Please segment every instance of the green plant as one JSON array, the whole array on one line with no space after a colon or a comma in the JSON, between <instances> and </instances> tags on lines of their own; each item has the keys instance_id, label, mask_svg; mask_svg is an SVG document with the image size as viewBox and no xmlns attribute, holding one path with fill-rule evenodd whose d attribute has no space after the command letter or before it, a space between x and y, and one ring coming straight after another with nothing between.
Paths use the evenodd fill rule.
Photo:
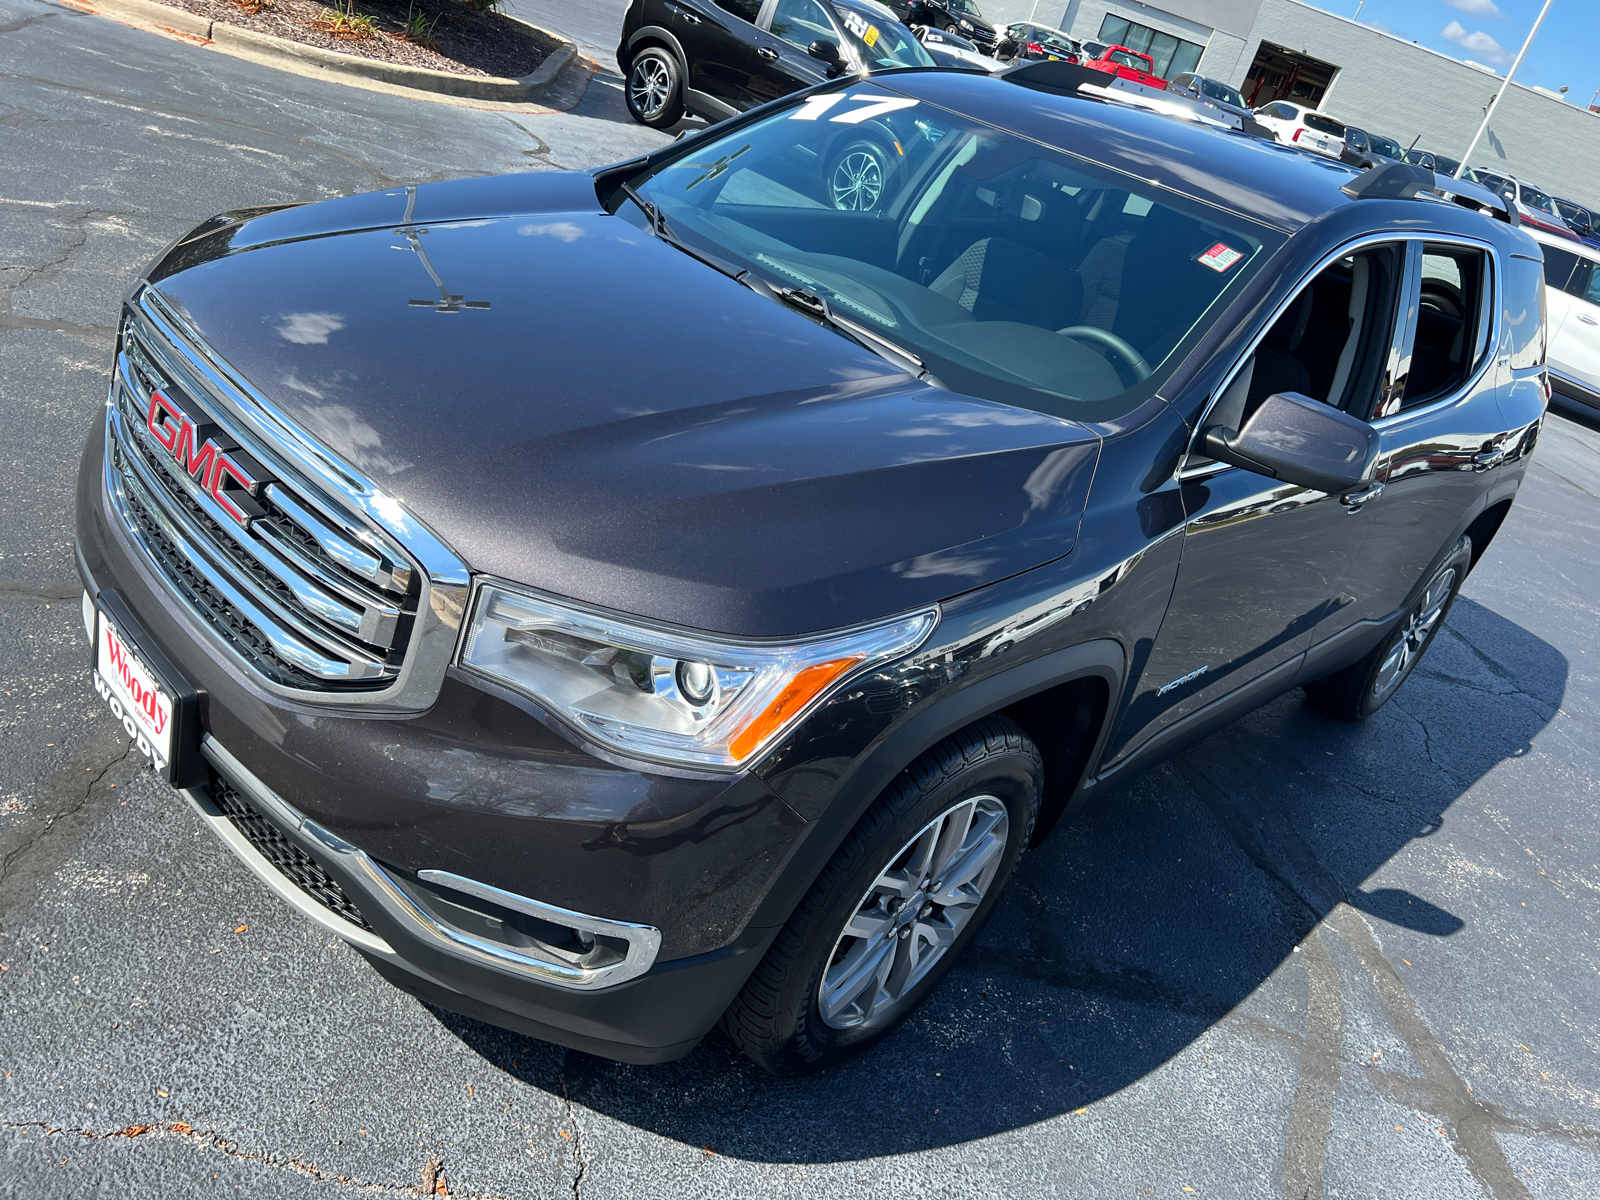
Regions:
<instances>
[{"instance_id":1,"label":"green plant","mask_svg":"<svg viewBox=\"0 0 1600 1200\"><path fill-rule=\"evenodd\" d=\"M335 0L333 7L323 9L319 19L311 24L332 33L336 37L363 39L377 36L377 19L371 16L355 13L353 0Z\"/></svg>"},{"instance_id":2,"label":"green plant","mask_svg":"<svg viewBox=\"0 0 1600 1200\"><path fill-rule=\"evenodd\" d=\"M432 35L439 18L437 15L430 19L424 13L415 11L414 1L408 7L408 11L401 34L395 36L403 40L417 44L429 49L437 49Z\"/></svg>"}]
</instances>

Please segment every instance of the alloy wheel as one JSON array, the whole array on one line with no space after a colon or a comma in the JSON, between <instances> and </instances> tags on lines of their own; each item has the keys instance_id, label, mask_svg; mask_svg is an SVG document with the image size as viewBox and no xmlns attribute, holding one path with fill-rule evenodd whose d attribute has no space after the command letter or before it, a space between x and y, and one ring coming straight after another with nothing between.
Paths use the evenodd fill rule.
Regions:
<instances>
[{"instance_id":1,"label":"alloy wheel","mask_svg":"<svg viewBox=\"0 0 1600 1200\"><path fill-rule=\"evenodd\" d=\"M1430 585L1418 604L1406 619L1399 638L1379 666L1372 687L1372 695L1380 703L1396 689L1416 663L1436 626L1452 593L1457 573L1455 567L1450 567L1440 573Z\"/></svg>"},{"instance_id":2,"label":"alloy wheel","mask_svg":"<svg viewBox=\"0 0 1600 1200\"><path fill-rule=\"evenodd\" d=\"M852 211L870 211L876 207L883 191L883 175L882 166L877 157L868 150L853 150L844 156L835 167L830 183L832 201L837 209Z\"/></svg>"},{"instance_id":3,"label":"alloy wheel","mask_svg":"<svg viewBox=\"0 0 1600 1200\"><path fill-rule=\"evenodd\" d=\"M665 64L654 56L647 55L640 58L633 66L628 83L629 97L640 116L646 120L653 119L661 113L670 98L672 87L672 81Z\"/></svg>"},{"instance_id":4,"label":"alloy wheel","mask_svg":"<svg viewBox=\"0 0 1600 1200\"><path fill-rule=\"evenodd\" d=\"M912 990L945 955L976 912L1002 864L1010 828L1006 805L994 795L981 795L958 802L927 824L898 852L865 893L835 943L818 988L817 1000L823 1023L837 1029L853 1028L889 1019Z\"/></svg>"}]
</instances>

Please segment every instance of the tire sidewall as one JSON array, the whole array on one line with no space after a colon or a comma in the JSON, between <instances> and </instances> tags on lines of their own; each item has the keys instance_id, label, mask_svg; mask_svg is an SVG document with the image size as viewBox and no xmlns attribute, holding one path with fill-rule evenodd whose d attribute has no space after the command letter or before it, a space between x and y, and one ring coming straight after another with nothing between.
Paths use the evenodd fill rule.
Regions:
<instances>
[{"instance_id":1,"label":"tire sidewall","mask_svg":"<svg viewBox=\"0 0 1600 1200\"><path fill-rule=\"evenodd\" d=\"M787 1057L793 1057L795 1069L811 1071L853 1055L894 1031L937 987L985 923L1031 836L1041 781L1038 760L1018 752L990 757L919 795L894 797L904 802L874 833L841 882L831 884L826 905L809 924L795 963L804 967L792 972L783 990L783 1010L799 1018L784 1040ZM1009 833L1000 866L976 911L948 950L887 1019L848 1029L835 1029L822 1021L817 997L821 979L844 926L877 876L924 826L964 798L993 794L1006 805Z\"/></svg>"},{"instance_id":2,"label":"tire sidewall","mask_svg":"<svg viewBox=\"0 0 1600 1200\"><path fill-rule=\"evenodd\" d=\"M631 117L637 122L649 128L658 129L668 128L682 119L682 74L675 56L664 48L652 45L640 50L630 61L627 74L624 79L624 100ZM672 86L672 92L663 106L659 115L653 118L648 118L635 108L632 91L632 77L639 64L649 57L665 63Z\"/></svg>"},{"instance_id":3,"label":"tire sidewall","mask_svg":"<svg viewBox=\"0 0 1600 1200\"><path fill-rule=\"evenodd\" d=\"M1368 719L1398 693L1441 632L1459 595L1471 562L1471 544L1462 538L1447 558L1429 578L1417 601L1406 610L1406 614L1371 657L1371 665L1362 685L1360 719ZM1403 634L1411 614L1437 578L1452 566L1456 569L1456 577L1439 616L1402 677L1393 689L1380 700L1374 696L1373 687L1382 664Z\"/></svg>"}]
</instances>

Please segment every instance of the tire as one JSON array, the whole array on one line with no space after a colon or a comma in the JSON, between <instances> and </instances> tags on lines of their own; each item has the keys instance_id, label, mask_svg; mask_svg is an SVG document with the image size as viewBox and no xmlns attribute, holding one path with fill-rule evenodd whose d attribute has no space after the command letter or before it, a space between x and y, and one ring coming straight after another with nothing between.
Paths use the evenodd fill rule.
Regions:
<instances>
[{"instance_id":1,"label":"tire","mask_svg":"<svg viewBox=\"0 0 1600 1200\"><path fill-rule=\"evenodd\" d=\"M1038 809L1043 766L1038 750L1018 726L1004 717L990 715L952 736L916 760L887 787L849 834L799 905L722 1019L723 1028L746 1055L775 1075L799 1075L826 1069L866 1049L896 1029L936 987L987 918L1031 835ZM961 884L946 881L953 864L964 875Z\"/></svg>"},{"instance_id":2,"label":"tire","mask_svg":"<svg viewBox=\"0 0 1600 1200\"><path fill-rule=\"evenodd\" d=\"M628 111L635 121L650 128L663 130L677 124L684 116L681 74L676 57L667 48L651 46L640 51L630 63L624 91Z\"/></svg>"},{"instance_id":3,"label":"tire","mask_svg":"<svg viewBox=\"0 0 1600 1200\"><path fill-rule=\"evenodd\" d=\"M828 198L834 208L843 211L874 212L883 204L896 169L894 154L880 142L869 138L859 138L849 142L831 158L826 175Z\"/></svg>"},{"instance_id":4,"label":"tire","mask_svg":"<svg viewBox=\"0 0 1600 1200\"><path fill-rule=\"evenodd\" d=\"M1302 688L1311 702L1328 714L1350 721L1364 721L1378 711L1399 689L1442 628L1471 564L1471 541L1462 537L1408 612L1386 638L1361 661Z\"/></svg>"}]
</instances>

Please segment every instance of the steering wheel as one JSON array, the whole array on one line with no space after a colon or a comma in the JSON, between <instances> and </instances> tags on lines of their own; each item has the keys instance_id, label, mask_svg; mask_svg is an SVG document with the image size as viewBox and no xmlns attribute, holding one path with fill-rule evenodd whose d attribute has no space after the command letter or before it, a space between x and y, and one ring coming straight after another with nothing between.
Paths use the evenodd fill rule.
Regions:
<instances>
[{"instance_id":1,"label":"steering wheel","mask_svg":"<svg viewBox=\"0 0 1600 1200\"><path fill-rule=\"evenodd\" d=\"M1120 337L1109 331L1093 326L1079 325L1064 328L1056 331L1060 335L1098 344L1113 352L1130 368L1138 381L1142 381L1152 373L1152 368L1140 353Z\"/></svg>"}]
</instances>

